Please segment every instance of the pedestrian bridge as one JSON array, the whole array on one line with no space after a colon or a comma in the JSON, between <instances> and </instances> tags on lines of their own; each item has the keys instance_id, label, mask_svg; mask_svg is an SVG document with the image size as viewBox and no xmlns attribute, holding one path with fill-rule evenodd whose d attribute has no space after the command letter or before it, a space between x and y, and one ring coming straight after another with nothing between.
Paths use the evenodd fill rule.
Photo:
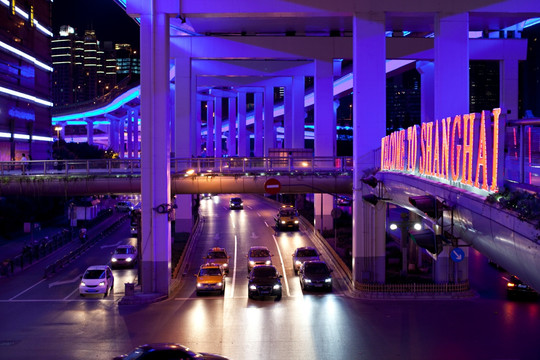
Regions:
<instances>
[{"instance_id":1,"label":"pedestrian bridge","mask_svg":"<svg viewBox=\"0 0 540 360\"><path fill-rule=\"evenodd\" d=\"M352 157L274 157L258 158L249 158L180 158L170 159L171 194L224 193L264 193L264 183L271 178L279 179L282 193L352 193ZM129 194L141 192L141 161L136 159L67 160L52 160L21 162L0 162L0 196L13 195L58 196L79 196L103 194Z\"/></svg>"}]
</instances>

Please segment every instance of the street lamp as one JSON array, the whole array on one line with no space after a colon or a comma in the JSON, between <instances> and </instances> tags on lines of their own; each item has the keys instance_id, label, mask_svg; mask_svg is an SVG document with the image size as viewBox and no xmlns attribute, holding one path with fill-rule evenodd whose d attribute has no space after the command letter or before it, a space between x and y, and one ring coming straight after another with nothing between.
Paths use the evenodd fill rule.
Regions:
<instances>
[{"instance_id":1,"label":"street lamp","mask_svg":"<svg viewBox=\"0 0 540 360\"><path fill-rule=\"evenodd\" d=\"M62 126L57 126L53 129L56 131L57 131L57 135L58 149L60 146L60 142L59 144L60 138L60 131L63 129Z\"/></svg>"}]
</instances>

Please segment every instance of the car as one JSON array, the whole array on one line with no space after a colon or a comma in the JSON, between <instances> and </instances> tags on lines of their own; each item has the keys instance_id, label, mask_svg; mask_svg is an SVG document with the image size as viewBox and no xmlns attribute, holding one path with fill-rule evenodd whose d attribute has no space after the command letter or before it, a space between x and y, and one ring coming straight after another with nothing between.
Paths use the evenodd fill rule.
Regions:
<instances>
[{"instance_id":1,"label":"car","mask_svg":"<svg viewBox=\"0 0 540 360\"><path fill-rule=\"evenodd\" d=\"M229 208L232 209L243 209L243 202L241 198L239 197L234 197L229 200Z\"/></svg>"},{"instance_id":2,"label":"car","mask_svg":"<svg viewBox=\"0 0 540 360\"><path fill-rule=\"evenodd\" d=\"M106 298L110 292L114 289L114 277L112 272L109 266L105 265L97 265L88 267L81 279L79 287L79 294L83 297L88 294L103 294Z\"/></svg>"},{"instance_id":3,"label":"car","mask_svg":"<svg viewBox=\"0 0 540 360\"><path fill-rule=\"evenodd\" d=\"M119 201L114 205L117 212L129 212L133 210L134 206L132 202L130 201Z\"/></svg>"},{"instance_id":4,"label":"car","mask_svg":"<svg viewBox=\"0 0 540 360\"><path fill-rule=\"evenodd\" d=\"M341 195L337 197L336 202L338 206L349 206L352 204L352 200L350 197Z\"/></svg>"},{"instance_id":5,"label":"car","mask_svg":"<svg viewBox=\"0 0 540 360\"><path fill-rule=\"evenodd\" d=\"M214 196L210 193L203 193L202 195L202 199L212 199L212 196Z\"/></svg>"},{"instance_id":6,"label":"car","mask_svg":"<svg viewBox=\"0 0 540 360\"><path fill-rule=\"evenodd\" d=\"M121 245L116 248L112 257L111 258L111 265L113 268L120 267L134 267L137 262L138 258L138 253L136 247L131 245Z\"/></svg>"},{"instance_id":7,"label":"car","mask_svg":"<svg viewBox=\"0 0 540 360\"><path fill-rule=\"evenodd\" d=\"M287 229L298 230L300 221L299 222L299 217L297 209L291 205L283 205L279 210L276 216L275 220L276 224L276 228L279 230Z\"/></svg>"},{"instance_id":8,"label":"car","mask_svg":"<svg viewBox=\"0 0 540 360\"><path fill-rule=\"evenodd\" d=\"M247 278L249 279L248 284L248 298L252 299L256 296L264 297L267 296L276 296L276 300L279 301L282 297L282 288L281 281L282 275L279 274L274 265L258 265L253 268Z\"/></svg>"},{"instance_id":9,"label":"car","mask_svg":"<svg viewBox=\"0 0 540 360\"><path fill-rule=\"evenodd\" d=\"M209 250L207 254L203 259L208 263L215 263L220 265L223 269L226 274L230 273L229 272L229 261L230 257L227 253L225 249L220 247L214 247Z\"/></svg>"},{"instance_id":10,"label":"car","mask_svg":"<svg viewBox=\"0 0 540 360\"><path fill-rule=\"evenodd\" d=\"M507 285L507 298L510 299L516 297L537 297L538 293L532 288L526 284L516 276L512 275L508 280Z\"/></svg>"},{"instance_id":11,"label":"car","mask_svg":"<svg viewBox=\"0 0 540 360\"><path fill-rule=\"evenodd\" d=\"M200 266L199 272L195 276L197 277L196 286L196 292L197 296L198 296L205 292L219 292L222 296L225 291L225 274L222 268L219 264L207 263Z\"/></svg>"},{"instance_id":12,"label":"car","mask_svg":"<svg viewBox=\"0 0 540 360\"><path fill-rule=\"evenodd\" d=\"M303 263L299 270L299 277L300 283L302 290L315 289L320 289L328 291L332 291L332 275L331 277L332 270L328 268L327 264L323 261L318 260L316 261L307 261Z\"/></svg>"},{"instance_id":13,"label":"car","mask_svg":"<svg viewBox=\"0 0 540 360\"><path fill-rule=\"evenodd\" d=\"M172 360L197 359L204 360L227 360L228 358L215 354L207 353L204 352L198 353L185 346L175 343L153 343L149 344L146 344L139 346L129 353L116 357L112 360L157 360L161 359Z\"/></svg>"},{"instance_id":14,"label":"car","mask_svg":"<svg viewBox=\"0 0 540 360\"><path fill-rule=\"evenodd\" d=\"M247 268L249 273L255 266L260 265L272 265L272 258L273 254L271 254L268 248L264 246L251 246L248 252L247 259Z\"/></svg>"},{"instance_id":15,"label":"car","mask_svg":"<svg viewBox=\"0 0 540 360\"><path fill-rule=\"evenodd\" d=\"M302 264L306 261L311 261L320 260L319 254L315 248L311 247L301 247L296 249L292 255L293 263L295 274L297 274Z\"/></svg>"}]
</instances>

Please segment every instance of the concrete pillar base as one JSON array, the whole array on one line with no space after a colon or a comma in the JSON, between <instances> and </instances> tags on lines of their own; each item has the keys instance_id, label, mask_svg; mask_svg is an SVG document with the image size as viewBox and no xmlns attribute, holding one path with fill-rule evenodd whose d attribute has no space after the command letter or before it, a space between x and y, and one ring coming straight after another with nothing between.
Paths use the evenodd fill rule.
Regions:
<instances>
[{"instance_id":1,"label":"concrete pillar base","mask_svg":"<svg viewBox=\"0 0 540 360\"><path fill-rule=\"evenodd\" d=\"M142 287L143 293L159 293L159 289L170 289L170 282L171 274L170 263L165 261L141 261Z\"/></svg>"},{"instance_id":2,"label":"concrete pillar base","mask_svg":"<svg viewBox=\"0 0 540 360\"><path fill-rule=\"evenodd\" d=\"M353 278L357 281L361 283L385 283L386 256L373 256L371 257L355 257L353 260L353 272L354 270Z\"/></svg>"}]
</instances>

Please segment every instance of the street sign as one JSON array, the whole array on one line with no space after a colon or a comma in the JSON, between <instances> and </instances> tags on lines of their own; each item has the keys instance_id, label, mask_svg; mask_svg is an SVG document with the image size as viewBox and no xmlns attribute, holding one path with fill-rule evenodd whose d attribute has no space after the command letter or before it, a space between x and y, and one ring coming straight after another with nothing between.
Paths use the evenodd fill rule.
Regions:
<instances>
[{"instance_id":1,"label":"street sign","mask_svg":"<svg viewBox=\"0 0 540 360\"><path fill-rule=\"evenodd\" d=\"M452 260L457 263L457 262L461 262L465 257L465 255L464 251L460 248L454 248L451 252L451 254L450 255Z\"/></svg>"},{"instance_id":2,"label":"street sign","mask_svg":"<svg viewBox=\"0 0 540 360\"><path fill-rule=\"evenodd\" d=\"M265 192L272 195L277 194L280 192L281 188L281 184L278 179L273 178L271 178L267 180L264 185Z\"/></svg>"}]
</instances>

